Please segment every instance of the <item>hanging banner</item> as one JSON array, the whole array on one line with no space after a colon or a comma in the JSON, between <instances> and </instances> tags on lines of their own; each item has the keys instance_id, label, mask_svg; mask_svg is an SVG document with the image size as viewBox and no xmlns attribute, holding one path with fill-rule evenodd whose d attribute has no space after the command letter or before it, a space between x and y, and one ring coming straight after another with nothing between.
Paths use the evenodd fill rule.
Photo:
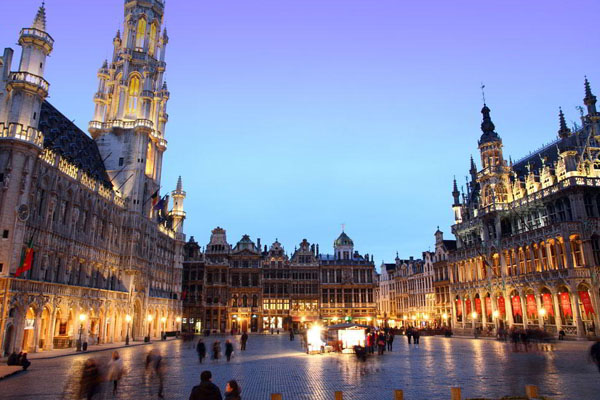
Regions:
<instances>
[{"instance_id":1,"label":"hanging banner","mask_svg":"<svg viewBox=\"0 0 600 400\"><path fill-rule=\"evenodd\" d=\"M466 313L468 317L471 313L471 300L469 299L467 299L465 303L466 307Z\"/></svg>"},{"instance_id":2,"label":"hanging banner","mask_svg":"<svg viewBox=\"0 0 600 400\"><path fill-rule=\"evenodd\" d=\"M462 314L462 302L459 298L456 302L457 316L461 316Z\"/></svg>"},{"instance_id":3,"label":"hanging banner","mask_svg":"<svg viewBox=\"0 0 600 400\"><path fill-rule=\"evenodd\" d=\"M532 317L536 317L537 315L537 307L536 302L535 295L531 294L527 294L526 297L527 311L527 315Z\"/></svg>"},{"instance_id":4,"label":"hanging banner","mask_svg":"<svg viewBox=\"0 0 600 400\"><path fill-rule=\"evenodd\" d=\"M523 316L522 311L520 298L517 294L516 296L513 296L511 300L512 300L513 315L515 316L518 315Z\"/></svg>"},{"instance_id":5,"label":"hanging banner","mask_svg":"<svg viewBox=\"0 0 600 400\"><path fill-rule=\"evenodd\" d=\"M554 310L553 306L552 297L550 293L543 293L542 296L542 300L544 309L546 310L546 314L552 316L554 316Z\"/></svg>"},{"instance_id":6,"label":"hanging banner","mask_svg":"<svg viewBox=\"0 0 600 400\"><path fill-rule=\"evenodd\" d=\"M476 298L475 301L475 311L479 314L477 315L482 315L482 306L480 298Z\"/></svg>"},{"instance_id":7,"label":"hanging banner","mask_svg":"<svg viewBox=\"0 0 600 400\"><path fill-rule=\"evenodd\" d=\"M486 312L487 316L491 316L492 314L492 306L491 297L486 297L485 300L485 304Z\"/></svg>"},{"instance_id":8,"label":"hanging banner","mask_svg":"<svg viewBox=\"0 0 600 400\"><path fill-rule=\"evenodd\" d=\"M505 300L502 296L498 298L498 310L501 316L505 316L506 314Z\"/></svg>"},{"instance_id":9,"label":"hanging banner","mask_svg":"<svg viewBox=\"0 0 600 400\"><path fill-rule=\"evenodd\" d=\"M593 313L594 313L594 311L588 291L579 291L578 293L583 305L586 316L588 316Z\"/></svg>"},{"instance_id":10,"label":"hanging banner","mask_svg":"<svg viewBox=\"0 0 600 400\"><path fill-rule=\"evenodd\" d=\"M570 299L569 293L567 292L563 292L561 293L560 294L560 302L562 310L564 316L573 316Z\"/></svg>"}]
</instances>

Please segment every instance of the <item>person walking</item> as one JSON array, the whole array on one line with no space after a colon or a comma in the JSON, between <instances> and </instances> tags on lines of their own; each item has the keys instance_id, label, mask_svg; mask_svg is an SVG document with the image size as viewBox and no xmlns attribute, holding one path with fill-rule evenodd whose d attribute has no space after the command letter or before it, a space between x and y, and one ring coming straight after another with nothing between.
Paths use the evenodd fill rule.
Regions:
<instances>
[{"instance_id":1,"label":"person walking","mask_svg":"<svg viewBox=\"0 0 600 400\"><path fill-rule=\"evenodd\" d=\"M225 349L225 353L227 360L227 362L229 362L234 351L233 345L231 341L230 340L226 340Z\"/></svg>"},{"instance_id":2,"label":"person walking","mask_svg":"<svg viewBox=\"0 0 600 400\"><path fill-rule=\"evenodd\" d=\"M162 357L157 349L153 349L147 355L145 364L146 372L150 377L154 376L159 380L158 395L159 398L164 398L163 392L164 384L165 367Z\"/></svg>"},{"instance_id":3,"label":"person walking","mask_svg":"<svg viewBox=\"0 0 600 400\"><path fill-rule=\"evenodd\" d=\"M378 351L378 355L383 355L384 353L386 342L383 332L380 332L377 337L377 343Z\"/></svg>"},{"instance_id":4,"label":"person walking","mask_svg":"<svg viewBox=\"0 0 600 400\"><path fill-rule=\"evenodd\" d=\"M413 332L413 343L415 344L419 344L420 333L419 329L415 329Z\"/></svg>"},{"instance_id":5,"label":"person walking","mask_svg":"<svg viewBox=\"0 0 600 400\"><path fill-rule=\"evenodd\" d=\"M408 344L411 344L411 341L413 336L413 332L412 327L408 327L405 333L408 339Z\"/></svg>"},{"instance_id":6,"label":"person walking","mask_svg":"<svg viewBox=\"0 0 600 400\"><path fill-rule=\"evenodd\" d=\"M217 340L216 339L213 343L212 349L213 355L213 360L218 360L220 357L220 350L221 350L220 346L220 342Z\"/></svg>"},{"instance_id":7,"label":"person walking","mask_svg":"<svg viewBox=\"0 0 600 400\"><path fill-rule=\"evenodd\" d=\"M113 382L113 396L115 396L117 392L118 384L119 380L123 377L124 371L123 362L118 353L119 352L115 351L112 353L112 357L108 364L108 380Z\"/></svg>"},{"instance_id":8,"label":"person walking","mask_svg":"<svg viewBox=\"0 0 600 400\"><path fill-rule=\"evenodd\" d=\"M241 336L241 350L244 351L246 350L246 344L248 340L248 334L244 331Z\"/></svg>"},{"instance_id":9,"label":"person walking","mask_svg":"<svg viewBox=\"0 0 600 400\"><path fill-rule=\"evenodd\" d=\"M290 341L294 341L294 332L292 328L290 328L289 331L289 335Z\"/></svg>"},{"instance_id":10,"label":"person walking","mask_svg":"<svg viewBox=\"0 0 600 400\"><path fill-rule=\"evenodd\" d=\"M230 380L227 384L225 390L225 400L241 400L241 389L238 383L234 380Z\"/></svg>"},{"instance_id":11,"label":"person walking","mask_svg":"<svg viewBox=\"0 0 600 400\"><path fill-rule=\"evenodd\" d=\"M98 364L95 359L91 358L85 361L80 382L80 388L79 399L84 398L87 400L92 400L96 394L98 394L100 391L101 376L99 371Z\"/></svg>"},{"instance_id":12,"label":"person walking","mask_svg":"<svg viewBox=\"0 0 600 400\"><path fill-rule=\"evenodd\" d=\"M600 341L596 341L590 348L590 357L597 366L600 373Z\"/></svg>"},{"instance_id":13,"label":"person walking","mask_svg":"<svg viewBox=\"0 0 600 400\"><path fill-rule=\"evenodd\" d=\"M222 400L221 390L211 381L212 377L212 372L206 370L201 373L200 378L200 384L193 387L190 395L188 400Z\"/></svg>"},{"instance_id":14,"label":"person walking","mask_svg":"<svg viewBox=\"0 0 600 400\"><path fill-rule=\"evenodd\" d=\"M198 355L199 363L202 363L204 358L206 357L206 346L202 339L199 339L198 344L197 342L196 350Z\"/></svg>"},{"instance_id":15,"label":"person walking","mask_svg":"<svg viewBox=\"0 0 600 400\"><path fill-rule=\"evenodd\" d=\"M394 339L394 335L393 332L389 332L387 338L387 349L388 351L392 351L393 343Z\"/></svg>"}]
</instances>

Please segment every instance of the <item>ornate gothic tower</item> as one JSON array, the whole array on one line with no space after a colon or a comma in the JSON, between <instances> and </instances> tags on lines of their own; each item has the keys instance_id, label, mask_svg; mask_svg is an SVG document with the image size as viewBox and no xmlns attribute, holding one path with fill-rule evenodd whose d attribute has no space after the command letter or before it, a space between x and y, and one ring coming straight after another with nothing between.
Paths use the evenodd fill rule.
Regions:
<instances>
[{"instance_id":1,"label":"ornate gothic tower","mask_svg":"<svg viewBox=\"0 0 600 400\"><path fill-rule=\"evenodd\" d=\"M51 53L54 41L46 31L46 17L44 5L38 11L30 28L22 28L18 42L22 49L18 71L11 71L13 53L12 49L5 49L4 54L0 59L0 222L5 240L0 243L0 274L6 275L10 272L14 272L20 261L22 246L29 238L25 238L25 222L30 214L29 205L32 194L31 185L35 164L43 147L44 138L42 132L38 130L41 106L48 94L49 84L43 77L47 56Z\"/></svg>"},{"instance_id":2,"label":"ornate gothic tower","mask_svg":"<svg viewBox=\"0 0 600 400\"><path fill-rule=\"evenodd\" d=\"M99 83L97 92L94 97L95 109L93 120L89 123L89 129L98 146L115 189L129 201L128 208L150 216L151 208L149 197L160 188L162 158L167 145L165 138L165 126L168 119L166 108L169 95L166 84L163 80L166 65L165 60L165 51L168 40L166 29L162 29L164 10L164 0L125 0L125 21L123 35L118 31L113 41L114 49L112 62L105 61L98 72Z\"/></svg>"},{"instance_id":3,"label":"ornate gothic tower","mask_svg":"<svg viewBox=\"0 0 600 400\"><path fill-rule=\"evenodd\" d=\"M187 192L183 191L182 182L181 176L180 176L177 183L176 190L172 191L171 195L173 199L173 208L171 212L173 230L178 234L183 235L183 225L185 217L184 206L184 200Z\"/></svg>"}]
</instances>

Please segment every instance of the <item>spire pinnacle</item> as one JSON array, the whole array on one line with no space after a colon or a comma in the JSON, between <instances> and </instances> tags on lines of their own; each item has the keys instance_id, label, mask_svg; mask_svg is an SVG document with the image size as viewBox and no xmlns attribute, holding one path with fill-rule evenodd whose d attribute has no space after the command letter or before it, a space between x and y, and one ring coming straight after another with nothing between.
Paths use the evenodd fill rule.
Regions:
<instances>
[{"instance_id":1,"label":"spire pinnacle","mask_svg":"<svg viewBox=\"0 0 600 400\"><path fill-rule=\"evenodd\" d=\"M481 129L483 133L479 141L480 145L491 142L502 141L498 135L495 131L495 126L492 121L490 114L490 110L485 103L481 111L483 118L481 125Z\"/></svg>"},{"instance_id":2,"label":"spire pinnacle","mask_svg":"<svg viewBox=\"0 0 600 400\"><path fill-rule=\"evenodd\" d=\"M561 138L565 138L569 136L571 132L569 128L567 126L564 114L562 110L563 109L559 107L559 118L560 128L558 132L558 136Z\"/></svg>"},{"instance_id":3,"label":"spire pinnacle","mask_svg":"<svg viewBox=\"0 0 600 400\"><path fill-rule=\"evenodd\" d=\"M588 114L595 114L596 112L596 96L594 96L591 90L589 81L588 80L586 75L585 78L584 84L585 90L585 96L583 100L584 104L587 106L588 110Z\"/></svg>"},{"instance_id":4,"label":"spire pinnacle","mask_svg":"<svg viewBox=\"0 0 600 400\"><path fill-rule=\"evenodd\" d=\"M453 189L452 194L454 201L453 206L459 206L460 204L460 193L457 186L456 177L454 177L453 182Z\"/></svg>"},{"instance_id":5,"label":"spire pinnacle","mask_svg":"<svg viewBox=\"0 0 600 400\"><path fill-rule=\"evenodd\" d=\"M42 3L38 10L32 25L32 28L34 28L45 32L46 28L46 18L45 1L42 1Z\"/></svg>"},{"instance_id":6,"label":"spire pinnacle","mask_svg":"<svg viewBox=\"0 0 600 400\"><path fill-rule=\"evenodd\" d=\"M180 175L177 182L176 191L179 191L177 192L183 191L182 183L182 179Z\"/></svg>"}]
</instances>

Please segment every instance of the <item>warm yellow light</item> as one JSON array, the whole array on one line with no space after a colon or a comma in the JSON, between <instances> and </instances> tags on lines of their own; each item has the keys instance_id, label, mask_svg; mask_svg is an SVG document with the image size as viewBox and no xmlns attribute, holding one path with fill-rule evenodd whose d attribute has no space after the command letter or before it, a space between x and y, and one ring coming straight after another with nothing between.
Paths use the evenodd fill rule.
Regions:
<instances>
[{"instance_id":1,"label":"warm yellow light","mask_svg":"<svg viewBox=\"0 0 600 400\"><path fill-rule=\"evenodd\" d=\"M324 343L321 338L322 327L318 324L314 324L307 332L307 338L308 350L311 351L316 350L320 350Z\"/></svg>"},{"instance_id":2,"label":"warm yellow light","mask_svg":"<svg viewBox=\"0 0 600 400\"><path fill-rule=\"evenodd\" d=\"M414 314L412 317L412 320L416 320L417 318Z\"/></svg>"},{"instance_id":3,"label":"warm yellow light","mask_svg":"<svg viewBox=\"0 0 600 400\"><path fill-rule=\"evenodd\" d=\"M392 320L389 320L390 325L391 324L395 324L395 320L394 319L390 319Z\"/></svg>"},{"instance_id":4,"label":"warm yellow light","mask_svg":"<svg viewBox=\"0 0 600 400\"><path fill-rule=\"evenodd\" d=\"M305 317L302 317L301 320L301 322L305 322Z\"/></svg>"},{"instance_id":5,"label":"warm yellow light","mask_svg":"<svg viewBox=\"0 0 600 400\"><path fill-rule=\"evenodd\" d=\"M540 308L538 312L541 317L544 317L546 314L546 310L544 308Z\"/></svg>"},{"instance_id":6,"label":"warm yellow light","mask_svg":"<svg viewBox=\"0 0 600 400\"><path fill-rule=\"evenodd\" d=\"M149 314L147 317L148 322L151 322L153 319L152 315Z\"/></svg>"},{"instance_id":7,"label":"warm yellow light","mask_svg":"<svg viewBox=\"0 0 600 400\"><path fill-rule=\"evenodd\" d=\"M130 315L126 315L125 318L126 322L130 322L132 318Z\"/></svg>"},{"instance_id":8,"label":"warm yellow light","mask_svg":"<svg viewBox=\"0 0 600 400\"><path fill-rule=\"evenodd\" d=\"M445 312L442 316L442 317L445 321L448 317L448 314L446 313Z\"/></svg>"},{"instance_id":9,"label":"warm yellow light","mask_svg":"<svg viewBox=\"0 0 600 400\"><path fill-rule=\"evenodd\" d=\"M494 312L493 310L493 316L494 318L498 318L499 317L499 313L496 309Z\"/></svg>"},{"instance_id":10,"label":"warm yellow light","mask_svg":"<svg viewBox=\"0 0 600 400\"><path fill-rule=\"evenodd\" d=\"M79 317L80 321L83 322L87 319L87 315L85 314L80 314Z\"/></svg>"},{"instance_id":11,"label":"warm yellow light","mask_svg":"<svg viewBox=\"0 0 600 400\"><path fill-rule=\"evenodd\" d=\"M371 317L367 317L367 321L370 322L372 321L372 318Z\"/></svg>"},{"instance_id":12,"label":"warm yellow light","mask_svg":"<svg viewBox=\"0 0 600 400\"><path fill-rule=\"evenodd\" d=\"M408 318L405 314L403 317L403 320L407 320Z\"/></svg>"},{"instance_id":13,"label":"warm yellow light","mask_svg":"<svg viewBox=\"0 0 600 400\"><path fill-rule=\"evenodd\" d=\"M477 312L472 312L471 316L472 316L473 319L476 319L478 316Z\"/></svg>"},{"instance_id":14,"label":"warm yellow light","mask_svg":"<svg viewBox=\"0 0 600 400\"><path fill-rule=\"evenodd\" d=\"M423 314L423 319L427 320L429 318L428 314Z\"/></svg>"},{"instance_id":15,"label":"warm yellow light","mask_svg":"<svg viewBox=\"0 0 600 400\"><path fill-rule=\"evenodd\" d=\"M179 317L176 317L176 322L179 323L181 322L181 317L177 316Z\"/></svg>"},{"instance_id":16,"label":"warm yellow light","mask_svg":"<svg viewBox=\"0 0 600 400\"><path fill-rule=\"evenodd\" d=\"M167 318L163 316L161 319L161 322L165 323L167 319Z\"/></svg>"}]
</instances>

